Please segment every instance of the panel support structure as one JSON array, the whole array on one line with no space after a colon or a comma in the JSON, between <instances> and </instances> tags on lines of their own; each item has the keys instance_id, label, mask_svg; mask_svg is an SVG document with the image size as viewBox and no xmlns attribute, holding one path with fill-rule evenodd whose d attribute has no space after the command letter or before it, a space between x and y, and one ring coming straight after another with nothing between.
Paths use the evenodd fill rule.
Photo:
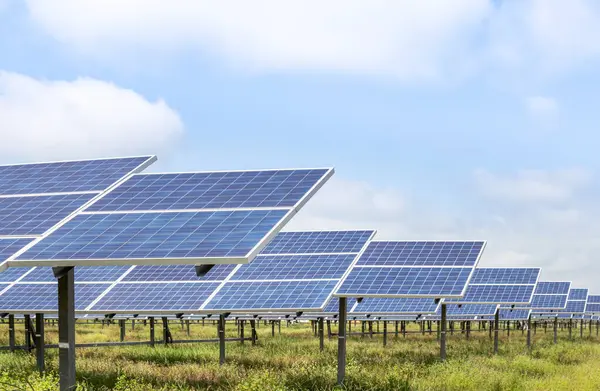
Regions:
<instances>
[{"instance_id":1,"label":"panel support structure","mask_svg":"<svg viewBox=\"0 0 600 391\"><path fill-rule=\"evenodd\" d=\"M346 358L346 334L347 312L347 298L343 297L339 297L339 314L338 316L339 320L338 343L338 370L337 381L338 385L342 386L344 381L345 376Z\"/></svg>"},{"instance_id":2,"label":"panel support structure","mask_svg":"<svg viewBox=\"0 0 600 391\"><path fill-rule=\"evenodd\" d=\"M60 391L67 391L74 390L76 381L75 374L75 313L74 270L73 266L63 268L53 268L54 275L58 280L58 317L59 339L59 357Z\"/></svg>"},{"instance_id":3,"label":"panel support structure","mask_svg":"<svg viewBox=\"0 0 600 391\"><path fill-rule=\"evenodd\" d=\"M318 331L319 337L320 351L322 352L324 349L324 328L323 319L321 316L318 320Z\"/></svg>"},{"instance_id":4,"label":"panel support structure","mask_svg":"<svg viewBox=\"0 0 600 391\"><path fill-rule=\"evenodd\" d=\"M36 328L35 326L36 334L36 355L37 367L41 375L45 370L45 349L44 326L44 314L39 312L36 316Z\"/></svg>"},{"instance_id":5,"label":"panel support structure","mask_svg":"<svg viewBox=\"0 0 600 391\"><path fill-rule=\"evenodd\" d=\"M498 344L499 324L499 310L496 310L494 324L494 354L497 354L498 352Z\"/></svg>"},{"instance_id":6,"label":"panel support structure","mask_svg":"<svg viewBox=\"0 0 600 391\"><path fill-rule=\"evenodd\" d=\"M150 345L151 347L155 347L155 320L154 316L149 318L150 322Z\"/></svg>"},{"instance_id":7,"label":"panel support structure","mask_svg":"<svg viewBox=\"0 0 600 391\"><path fill-rule=\"evenodd\" d=\"M222 366L225 362L225 317L222 313L219 316L219 329L218 331L220 351L220 358L219 362Z\"/></svg>"},{"instance_id":8,"label":"panel support structure","mask_svg":"<svg viewBox=\"0 0 600 391\"><path fill-rule=\"evenodd\" d=\"M531 348L531 314L530 314L527 320L527 346L530 351Z\"/></svg>"},{"instance_id":9,"label":"panel support structure","mask_svg":"<svg viewBox=\"0 0 600 391\"><path fill-rule=\"evenodd\" d=\"M557 335L558 323L558 319L556 316L554 319L554 327L553 334L554 332L553 339L554 344L557 344Z\"/></svg>"},{"instance_id":10,"label":"panel support structure","mask_svg":"<svg viewBox=\"0 0 600 391\"><path fill-rule=\"evenodd\" d=\"M440 357L441 361L446 361L446 335L447 313L447 308L446 304L442 304L441 307L440 333Z\"/></svg>"},{"instance_id":11,"label":"panel support structure","mask_svg":"<svg viewBox=\"0 0 600 391\"><path fill-rule=\"evenodd\" d=\"M9 347L11 352L14 352L15 348L15 327L14 316L13 314L9 314L9 319L8 317L9 325Z\"/></svg>"}]
</instances>

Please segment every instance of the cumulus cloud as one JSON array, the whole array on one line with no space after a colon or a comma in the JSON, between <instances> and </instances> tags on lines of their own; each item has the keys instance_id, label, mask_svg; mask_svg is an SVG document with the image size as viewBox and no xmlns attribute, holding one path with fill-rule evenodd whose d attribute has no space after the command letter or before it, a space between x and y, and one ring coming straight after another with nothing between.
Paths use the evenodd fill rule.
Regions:
<instances>
[{"instance_id":1,"label":"cumulus cloud","mask_svg":"<svg viewBox=\"0 0 600 391\"><path fill-rule=\"evenodd\" d=\"M481 266L532 266L543 267L542 278L547 280L572 279L579 286L587 286L599 293L595 276L600 270L597 264L597 255L600 250L600 208L584 201L580 194L585 185L591 180L589 174L575 170L563 170L554 172L517 173L503 177L497 177L487 173L494 182L491 193L482 195L473 203L457 204L442 211L402 193L402 189L378 188L362 182L356 182L334 177L299 213L285 229L378 229L378 239L410 240L415 239L486 239L488 243ZM498 206L499 197L509 197L510 202L506 205ZM510 195L511 191L521 195L517 197ZM534 200L540 202L531 207ZM536 184L526 184L529 180ZM556 200L562 201L557 206Z\"/></svg>"},{"instance_id":2,"label":"cumulus cloud","mask_svg":"<svg viewBox=\"0 0 600 391\"><path fill-rule=\"evenodd\" d=\"M156 153L169 148L183 132L183 126L178 114L163 101L150 102L137 93L100 80L81 78L71 81L55 81L39 80L20 74L0 71L0 154L5 158L31 159L66 158L124 155L142 153Z\"/></svg>"}]
</instances>

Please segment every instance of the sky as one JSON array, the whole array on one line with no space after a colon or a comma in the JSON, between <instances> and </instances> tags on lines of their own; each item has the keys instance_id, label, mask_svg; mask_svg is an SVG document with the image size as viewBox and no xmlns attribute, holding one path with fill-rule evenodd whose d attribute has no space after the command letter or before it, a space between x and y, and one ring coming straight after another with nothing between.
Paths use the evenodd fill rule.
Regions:
<instances>
[{"instance_id":1,"label":"sky","mask_svg":"<svg viewBox=\"0 0 600 391\"><path fill-rule=\"evenodd\" d=\"M600 109L600 4L593 0L371 0L344 0L289 2L270 0L175 0L0 0L0 163L8 163L147 154L159 155L152 171L313 167L335 167L336 174L287 227L291 229L377 229L379 239L484 239L488 241L480 266L542 266L542 280L567 280L600 294L600 181L597 174L600 164Z\"/></svg>"}]
</instances>

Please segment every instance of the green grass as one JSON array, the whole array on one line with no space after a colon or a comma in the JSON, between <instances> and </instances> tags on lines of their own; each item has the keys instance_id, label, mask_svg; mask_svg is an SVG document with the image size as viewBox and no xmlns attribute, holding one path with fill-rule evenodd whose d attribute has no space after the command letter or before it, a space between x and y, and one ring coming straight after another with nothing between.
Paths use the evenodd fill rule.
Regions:
<instances>
[{"instance_id":1,"label":"green grass","mask_svg":"<svg viewBox=\"0 0 600 391\"><path fill-rule=\"evenodd\" d=\"M412 334L395 338L391 327L387 346L383 348L381 335L371 338L351 337L348 341L347 368L345 390L596 390L600 389L600 339L585 330L583 340L576 331L573 340L568 340L568 333L561 331L558 345L552 344L552 334L539 329L534 337L534 347L530 354L526 349L525 340L520 331L513 331L509 339L501 332L499 355L492 355L493 346L487 333L474 330L469 342L459 332L448 336L448 359L444 364L438 361L439 349L435 331L430 335ZM232 341L227 344L227 362L223 367L218 364L219 351L217 343L191 344L149 347L145 346L84 348L77 349L77 379L80 390L330 390L336 389L337 339L325 340L325 352L319 352L319 340L313 336L309 324L298 324L287 327L283 323L281 335L271 336L271 327L262 325L258 328L259 340L257 347ZM35 357L24 352L14 353L0 352L0 390L57 390L57 350L47 350L47 374L41 378L36 372ZM77 342L118 341L120 328L116 325L104 327L91 324L77 324ZM216 326L191 325L191 338L216 338ZM148 328L138 324L133 332L129 323L126 341L148 339ZM46 337L48 343L57 343L57 329L47 326ZM8 345L7 324L0 325L0 345ZM186 339L185 331L176 325L171 325L174 339ZM18 328L17 343L23 342L22 323ZM226 335L233 338L237 331L230 325ZM161 333L161 325L156 325L157 338Z\"/></svg>"}]
</instances>

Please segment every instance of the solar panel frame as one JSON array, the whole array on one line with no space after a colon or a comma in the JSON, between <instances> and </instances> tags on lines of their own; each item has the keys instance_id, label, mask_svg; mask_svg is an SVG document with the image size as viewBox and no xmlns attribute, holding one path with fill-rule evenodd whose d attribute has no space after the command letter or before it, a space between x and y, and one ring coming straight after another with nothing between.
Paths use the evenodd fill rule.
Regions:
<instances>
[{"instance_id":1,"label":"solar panel frame","mask_svg":"<svg viewBox=\"0 0 600 391\"><path fill-rule=\"evenodd\" d=\"M432 299L426 298L376 298L368 297L357 303L348 311L348 315L416 315L435 314L439 309L441 305L441 301L436 302Z\"/></svg>"},{"instance_id":2,"label":"solar panel frame","mask_svg":"<svg viewBox=\"0 0 600 391\"><path fill-rule=\"evenodd\" d=\"M331 177L335 171L333 167L328 168L300 169L245 170L217 171L198 171L194 173L233 172L293 171L304 170L323 170L323 174L303 196L292 207L254 208L233 208L237 210L280 210L286 212L256 244L243 256L207 256L191 258L154 258L82 259L29 259L23 258L27 251L42 240L63 227L68 227L68 222L73 219L76 214L117 214L130 213L131 211L88 212L86 208L82 213L76 213L50 230L43 238L31 244L4 263L4 267L33 266L94 266L142 264L146 265L185 264L193 265L231 263L243 264L250 263L289 221ZM84 207L91 206L96 202L106 196L127 181L122 180L107 191L96 197ZM150 211L136 211L132 213L175 213L179 212L186 213L195 213L194 209L182 211L174 210L154 210ZM202 212L213 211L231 211L231 208L210 210L204 208ZM165 173L152 173L150 174L136 174L139 175L165 175ZM175 175L182 173L168 173Z\"/></svg>"},{"instance_id":3,"label":"solar panel frame","mask_svg":"<svg viewBox=\"0 0 600 391\"><path fill-rule=\"evenodd\" d=\"M477 244L481 246L472 266L467 266L463 265L455 266L444 265L440 266L419 264L415 261L412 265L392 266L377 264L359 264L362 257L358 259L358 263L348 270L347 274L343 277L340 285L334 293L333 297L353 297L394 298L459 298L463 296L472 277L475 269L479 262L487 244L486 240L433 240L435 241L419 240L413 241L407 240L397 241L383 240L374 240L370 243L377 245L383 243L410 243L414 242L419 243L464 243L471 243L471 245ZM466 279L464 286L460 294L444 294L442 295L433 293L429 294L425 293L411 294L374 293L362 292L340 292L344 284L355 270L362 268L368 269L383 268L411 268L450 269L470 269L469 275Z\"/></svg>"}]
</instances>

